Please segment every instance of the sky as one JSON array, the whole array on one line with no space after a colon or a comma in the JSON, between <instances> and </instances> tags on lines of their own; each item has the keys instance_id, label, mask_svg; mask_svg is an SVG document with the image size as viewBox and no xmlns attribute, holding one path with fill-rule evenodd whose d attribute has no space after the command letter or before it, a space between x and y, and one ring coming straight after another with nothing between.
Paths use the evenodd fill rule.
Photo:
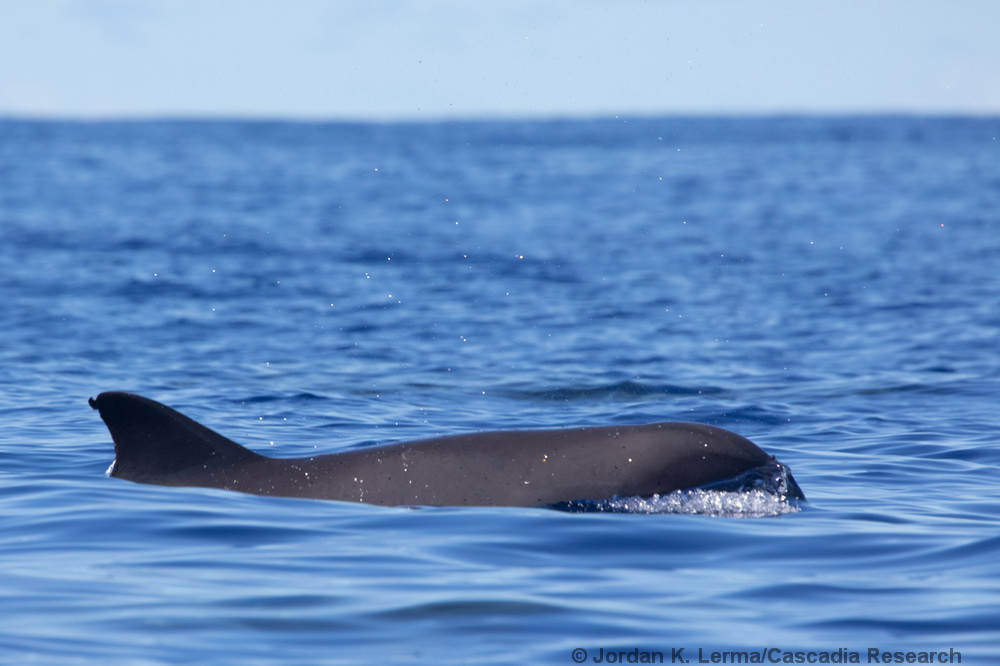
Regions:
<instances>
[{"instance_id":1,"label":"sky","mask_svg":"<svg viewBox=\"0 0 1000 666\"><path fill-rule=\"evenodd\" d=\"M691 114L860 113L1000 114L1000 3L996 0L606 0L283 0L0 0L0 116L94 118L171 117L242 117L381 120Z\"/></svg>"}]
</instances>

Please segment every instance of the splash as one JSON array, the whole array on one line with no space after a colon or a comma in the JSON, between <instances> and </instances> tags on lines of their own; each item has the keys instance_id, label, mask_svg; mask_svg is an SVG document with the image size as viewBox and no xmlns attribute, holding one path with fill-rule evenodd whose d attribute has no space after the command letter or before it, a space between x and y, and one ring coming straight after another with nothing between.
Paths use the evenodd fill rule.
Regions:
<instances>
[{"instance_id":1,"label":"splash","mask_svg":"<svg viewBox=\"0 0 1000 666\"><path fill-rule=\"evenodd\" d=\"M759 489L741 492L695 489L684 491L678 491L665 495L658 495L648 498L633 497L627 498L615 498L598 503L589 511L653 514L660 513L699 515L733 518L748 518L771 517L797 512L800 508L797 503Z\"/></svg>"},{"instance_id":2,"label":"splash","mask_svg":"<svg viewBox=\"0 0 1000 666\"><path fill-rule=\"evenodd\" d=\"M697 488L648 497L616 497L605 500L582 500L555 504L552 508L572 512L594 512L656 514L661 513L733 518L749 518L772 517L801 511L800 502L806 499L787 467L774 460L760 467L748 471L737 477Z\"/></svg>"}]
</instances>

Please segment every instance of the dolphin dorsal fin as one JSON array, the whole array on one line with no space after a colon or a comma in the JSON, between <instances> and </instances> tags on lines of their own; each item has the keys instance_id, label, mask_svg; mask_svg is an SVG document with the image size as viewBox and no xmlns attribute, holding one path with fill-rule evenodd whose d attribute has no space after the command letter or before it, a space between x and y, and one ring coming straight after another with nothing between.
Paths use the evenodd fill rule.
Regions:
<instances>
[{"instance_id":1,"label":"dolphin dorsal fin","mask_svg":"<svg viewBox=\"0 0 1000 666\"><path fill-rule=\"evenodd\" d=\"M160 482L181 471L195 466L236 464L248 460L263 457L162 404L138 395L122 392L105 392L89 400L90 406L97 410L110 431L114 444L116 458L110 476L138 482Z\"/></svg>"}]
</instances>

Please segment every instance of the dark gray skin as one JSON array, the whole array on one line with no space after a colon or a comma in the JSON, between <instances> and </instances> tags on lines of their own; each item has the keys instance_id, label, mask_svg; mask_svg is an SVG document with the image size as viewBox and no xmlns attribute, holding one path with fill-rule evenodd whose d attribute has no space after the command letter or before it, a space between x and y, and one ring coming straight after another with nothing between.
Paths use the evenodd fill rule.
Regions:
<instances>
[{"instance_id":1,"label":"dark gray skin","mask_svg":"<svg viewBox=\"0 0 1000 666\"><path fill-rule=\"evenodd\" d=\"M746 438L716 427L690 423L660 423L647 425L579 428L560 430L489 432L445 437L294 459L276 459L257 454L164 405L141 396L120 392L105 392L89 401L100 413L114 440L116 458L110 476L147 484L217 488L254 494L358 502L382 505L487 506L530 506L634 496L647 497L724 481L775 460ZM793 498L802 495L792 480Z\"/></svg>"}]
</instances>

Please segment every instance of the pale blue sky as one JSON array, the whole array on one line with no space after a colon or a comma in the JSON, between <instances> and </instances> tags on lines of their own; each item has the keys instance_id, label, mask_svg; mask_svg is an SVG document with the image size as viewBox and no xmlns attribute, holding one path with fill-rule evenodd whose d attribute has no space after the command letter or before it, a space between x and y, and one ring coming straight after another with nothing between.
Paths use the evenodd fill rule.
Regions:
<instances>
[{"instance_id":1,"label":"pale blue sky","mask_svg":"<svg viewBox=\"0 0 1000 666\"><path fill-rule=\"evenodd\" d=\"M846 0L823 2L804 0L619 0L604 2L581 0L359 0L352 2L293 0L0 0L0 116L230 116L373 119L695 113L853 112L1000 113L1000 2L993 0Z\"/></svg>"}]
</instances>

